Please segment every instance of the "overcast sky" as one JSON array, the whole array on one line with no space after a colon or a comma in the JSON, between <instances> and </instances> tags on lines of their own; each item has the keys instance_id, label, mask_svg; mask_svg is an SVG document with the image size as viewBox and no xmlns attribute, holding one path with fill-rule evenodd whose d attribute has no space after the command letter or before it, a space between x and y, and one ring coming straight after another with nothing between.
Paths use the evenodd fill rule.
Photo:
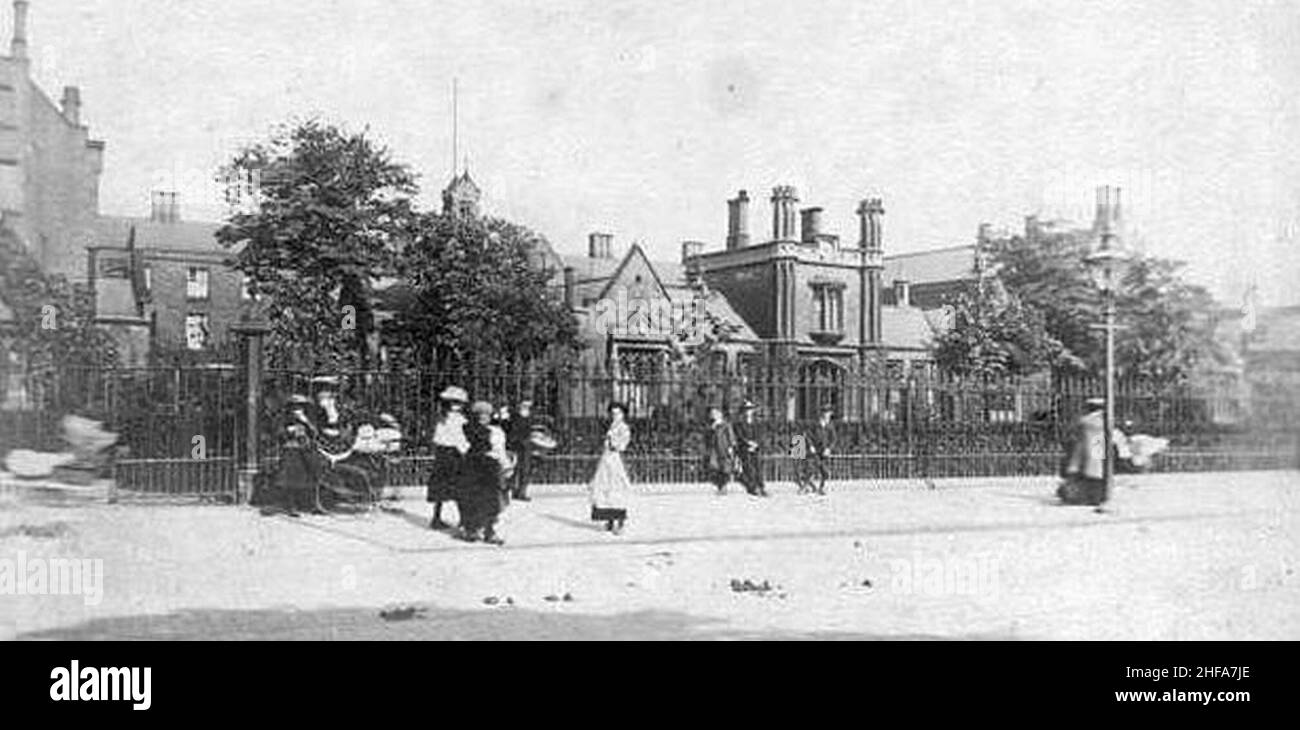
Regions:
<instances>
[{"instance_id":1,"label":"overcast sky","mask_svg":"<svg viewBox=\"0 0 1300 730\"><path fill-rule=\"evenodd\" d=\"M451 172L451 85L459 77L462 152L486 194L486 210L537 228L561 251L582 252L589 230L613 232L618 251L639 239L654 258L676 258L684 238L723 245L727 199L745 187L753 197L751 229L756 238L770 234L769 192L777 184L797 185L803 206L823 205L826 228L855 241L854 203L869 193L886 199L886 250L901 253L971 241L980 221L1020 228L1027 213L1090 219L1094 185L1108 181L1125 187L1125 212L1148 251L1193 262L1192 275L1234 305L1246 284L1257 281L1266 304L1300 303L1297 221L1300 217L1300 4L1286 0L1168 0L1163 2L838 0L791 2L569 0L541 2L378 0L32 0L29 36L34 75L54 99L66 83L83 87L84 119L108 145L101 197L105 213L145 214L150 186L176 184L191 218L215 218L218 210L203 203L206 176L238 146L294 115L316 115L371 130L422 175L425 199L432 206Z\"/></svg>"}]
</instances>

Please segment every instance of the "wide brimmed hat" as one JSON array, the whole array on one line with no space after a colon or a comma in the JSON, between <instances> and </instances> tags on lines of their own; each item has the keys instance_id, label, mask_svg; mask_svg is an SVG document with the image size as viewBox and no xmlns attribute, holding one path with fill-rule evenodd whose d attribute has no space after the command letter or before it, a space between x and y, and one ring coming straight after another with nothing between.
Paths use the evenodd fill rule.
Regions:
<instances>
[{"instance_id":1,"label":"wide brimmed hat","mask_svg":"<svg viewBox=\"0 0 1300 730\"><path fill-rule=\"evenodd\" d=\"M397 419L392 415L388 413L381 413L379 417L380 421L386 424L396 426L398 423Z\"/></svg>"},{"instance_id":2,"label":"wide brimmed hat","mask_svg":"<svg viewBox=\"0 0 1300 730\"><path fill-rule=\"evenodd\" d=\"M468 394L464 389L456 386L449 386L438 396L442 400L464 403L468 403Z\"/></svg>"},{"instance_id":3,"label":"wide brimmed hat","mask_svg":"<svg viewBox=\"0 0 1300 730\"><path fill-rule=\"evenodd\" d=\"M315 403L308 397L304 395L295 393L290 396L287 402L292 405L311 405Z\"/></svg>"},{"instance_id":4,"label":"wide brimmed hat","mask_svg":"<svg viewBox=\"0 0 1300 730\"><path fill-rule=\"evenodd\" d=\"M1085 404L1089 406L1104 407L1106 403L1105 398L1101 397L1093 397L1086 399Z\"/></svg>"},{"instance_id":5,"label":"wide brimmed hat","mask_svg":"<svg viewBox=\"0 0 1300 730\"><path fill-rule=\"evenodd\" d=\"M492 415L494 411L491 403L484 401L475 401L471 407L471 412L476 415Z\"/></svg>"},{"instance_id":6,"label":"wide brimmed hat","mask_svg":"<svg viewBox=\"0 0 1300 730\"><path fill-rule=\"evenodd\" d=\"M751 401L746 400L741 404L740 409L742 411L748 411L757 409L757 405Z\"/></svg>"},{"instance_id":7,"label":"wide brimmed hat","mask_svg":"<svg viewBox=\"0 0 1300 730\"><path fill-rule=\"evenodd\" d=\"M337 376L318 376L312 378L310 381L312 388L317 391L327 390L336 391L340 385L341 379Z\"/></svg>"},{"instance_id":8,"label":"wide brimmed hat","mask_svg":"<svg viewBox=\"0 0 1300 730\"><path fill-rule=\"evenodd\" d=\"M829 413L834 413L836 409L833 405L827 405L823 406L820 410L820 413L824 414Z\"/></svg>"}]
</instances>

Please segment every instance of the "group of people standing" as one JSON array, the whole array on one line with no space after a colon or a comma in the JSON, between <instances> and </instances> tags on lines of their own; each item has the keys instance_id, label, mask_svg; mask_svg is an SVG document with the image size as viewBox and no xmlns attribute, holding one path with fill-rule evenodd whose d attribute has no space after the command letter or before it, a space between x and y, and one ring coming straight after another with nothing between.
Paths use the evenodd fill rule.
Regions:
<instances>
[{"instance_id":1,"label":"group of people standing","mask_svg":"<svg viewBox=\"0 0 1300 730\"><path fill-rule=\"evenodd\" d=\"M709 409L709 425L705 440L704 469L719 495L724 495L730 481L738 480L750 496L769 497L761 467L761 432L755 421L756 404L747 400L741 405L739 421L732 423L728 421L721 407L715 406ZM806 433L796 437L794 452L800 494L814 493L824 496L826 481L830 478L829 461L835 442L835 431L832 423L833 407L822 408L817 424Z\"/></svg>"},{"instance_id":2,"label":"group of people standing","mask_svg":"<svg viewBox=\"0 0 1300 730\"><path fill-rule=\"evenodd\" d=\"M513 416L507 407L496 410L486 401L469 402L469 395L462 387L450 386L439 395L442 407L433 435L434 464L427 483L426 500L432 504L431 529L442 530L453 529L442 517L443 505L448 502L456 503L460 523L456 535L461 540L499 545L505 543L496 530L499 516L510 500L531 501L527 494L535 449L547 446L547 438L536 431L530 401L522 401Z\"/></svg>"}]
</instances>

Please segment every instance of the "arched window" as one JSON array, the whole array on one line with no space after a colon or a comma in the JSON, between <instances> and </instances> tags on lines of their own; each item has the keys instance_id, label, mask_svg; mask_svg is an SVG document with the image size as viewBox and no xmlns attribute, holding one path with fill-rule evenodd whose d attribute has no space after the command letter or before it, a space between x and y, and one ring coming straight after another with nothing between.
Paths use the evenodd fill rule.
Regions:
<instances>
[{"instance_id":1,"label":"arched window","mask_svg":"<svg viewBox=\"0 0 1300 730\"><path fill-rule=\"evenodd\" d=\"M814 420L818 418L822 408L829 406L835 410L837 419L844 416L844 393L845 373L843 368L829 361L819 360L803 365L799 368L797 406L797 418L804 420Z\"/></svg>"}]
</instances>

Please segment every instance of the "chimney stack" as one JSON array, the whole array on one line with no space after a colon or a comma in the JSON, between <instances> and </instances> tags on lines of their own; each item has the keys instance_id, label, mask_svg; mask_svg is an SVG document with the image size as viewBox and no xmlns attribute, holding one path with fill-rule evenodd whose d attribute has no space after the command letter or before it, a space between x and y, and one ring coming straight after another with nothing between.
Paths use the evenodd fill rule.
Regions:
<instances>
[{"instance_id":1,"label":"chimney stack","mask_svg":"<svg viewBox=\"0 0 1300 730\"><path fill-rule=\"evenodd\" d=\"M65 86L63 91L62 106L63 115L68 121L74 125L81 125L80 116L81 100L79 88L75 86Z\"/></svg>"},{"instance_id":2,"label":"chimney stack","mask_svg":"<svg viewBox=\"0 0 1300 730\"><path fill-rule=\"evenodd\" d=\"M178 193L171 191L153 191L151 195L151 210L150 221L158 223L175 223L180 221L178 199Z\"/></svg>"},{"instance_id":3,"label":"chimney stack","mask_svg":"<svg viewBox=\"0 0 1300 730\"><path fill-rule=\"evenodd\" d=\"M589 236L589 258L596 259L613 259L612 242L613 234L597 233L591 233Z\"/></svg>"},{"instance_id":4,"label":"chimney stack","mask_svg":"<svg viewBox=\"0 0 1300 730\"><path fill-rule=\"evenodd\" d=\"M17 59L27 59L27 24L28 2L24 0L17 0L13 3L14 17L14 24L11 45L11 56Z\"/></svg>"},{"instance_id":5,"label":"chimney stack","mask_svg":"<svg viewBox=\"0 0 1300 730\"><path fill-rule=\"evenodd\" d=\"M992 224L985 222L979 224L977 232L977 243L982 246L992 241Z\"/></svg>"},{"instance_id":6,"label":"chimney stack","mask_svg":"<svg viewBox=\"0 0 1300 730\"><path fill-rule=\"evenodd\" d=\"M796 205L798 201L797 190L792 186L778 186L773 189L771 200L773 208L773 240L780 241L791 241L796 240Z\"/></svg>"},{"instance_id":7,"label":"chimney stack","mask_svg":"<svg viewBox=\"0 0 1300 730\"><path fill-rule=\"evenodd\" d=\"M681 245L682 257L682 264L688 264L694 258L701 255L703 252L705 244L699 241L683 241Z\"/></svg>"},{"instance_id":8,"label":"chimney stack","mask_svg":"<svg viewBox=\"0 0 1300 730\"><path fill-rule=\"evenodd\" d=\"M860 218L860 247L868 251L877 252L883 252L882 227L881 218L884 214L883 201L879 198L869 198L861 201L857 211Z\"/></svg>"},{"instance_id":9,"label":"chimney stack","mask_svg":"<svg viewBox=\"0 0 1300 730\"><path fill-rule=\"evenodd\" d=\"M1094 224L1094 233L1098 235L1117 235L1122 225L1121 204L1121 191L1120 187L1100 186L1096 188L1096 218Z\"/></svg>"},{"instance_id":10,"label":"chimney stack","mask_svg":"<svg viewBox=\"0 0 1300 730\"><path fill-rule=\"evenodd\" d=\"M893 283L895 305L899 307L906 307L910 306L910 289L909 282L905 279L896 279Z\"/></svg>"},{"instance_id":11,"label":"chimney stack","mask_svg":"<svg viewBox=\"0 0 1300 730\"><path fill-rule=\"evenodd\" d=\"M748 210L749 198L746 190L741 189L737 197L728 201L729 214L728 223L728 233L726 244L728 250L747 247L749 243L749 231Z\"/></svg>"},{"instance_id":12,"label":"chimney stack","mask_svg":"<svg viewBox=\"0 0 1300 730\"><path fill-rule=\"evenodd\" d=\"M801 217L802 243L816 243L821 233L821 217L823 210L820 206L801 210Z\"/></svg>"},{"instance_id":13,"label":"chimney stack","mask_svg":"<svg viewBox=\"0 0 1300 730\"><path fill-rule=\"evenodd\" d=\"M565 307L570 310L575 309L575 269L571 266L566 266L563 270L563 295Z\"/></svg>"}]
</instances>

